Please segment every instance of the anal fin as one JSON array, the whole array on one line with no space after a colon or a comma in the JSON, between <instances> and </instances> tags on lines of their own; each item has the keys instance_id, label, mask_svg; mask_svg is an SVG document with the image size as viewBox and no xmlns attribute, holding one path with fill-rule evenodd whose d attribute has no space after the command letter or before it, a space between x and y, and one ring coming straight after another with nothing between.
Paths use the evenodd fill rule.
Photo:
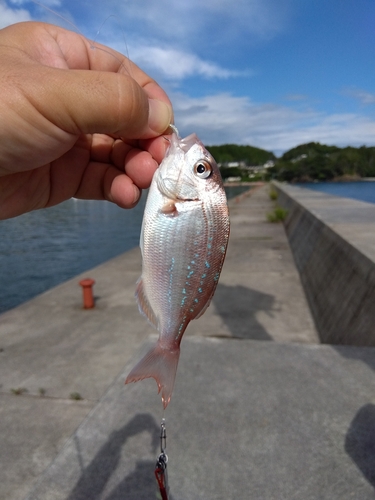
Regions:
<instances>
[{"instance_id":1,"label":"anal fin","mask_svg":"<svg viewBox=\"0 0 375 500\"><path fill-rule=\"evenodd\" d=\"M140 313L147 318L151 325L158 329L158 321L156 316L149 302L145 293L142 278L140 278L137 283L135 295Z\"/></svg>"}]
</instances>

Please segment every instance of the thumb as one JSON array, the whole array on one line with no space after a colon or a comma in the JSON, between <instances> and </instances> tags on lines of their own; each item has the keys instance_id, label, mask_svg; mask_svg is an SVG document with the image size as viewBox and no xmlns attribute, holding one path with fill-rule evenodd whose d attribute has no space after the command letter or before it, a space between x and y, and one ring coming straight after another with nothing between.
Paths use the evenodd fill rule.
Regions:
<instances>
[{"instance_id":1,"label":"thumb","mask_svg":"<svg viewBox=\"0 0 375 500\"><path fill-rule=\"evenodd\" d=\"M149 78L142 87L129 75L102 71L82 70L70 70L51 68L46 67L43 72L50 73L42 78L42 86L38 90L43 97L37 100L39 110L43 116L66 132L75 134L84 133L100 133L120 136L126 139L146 139L156 137L165 132L172 120L172 107L168 98L156 82Z\"/></svg>"}]
</instances>

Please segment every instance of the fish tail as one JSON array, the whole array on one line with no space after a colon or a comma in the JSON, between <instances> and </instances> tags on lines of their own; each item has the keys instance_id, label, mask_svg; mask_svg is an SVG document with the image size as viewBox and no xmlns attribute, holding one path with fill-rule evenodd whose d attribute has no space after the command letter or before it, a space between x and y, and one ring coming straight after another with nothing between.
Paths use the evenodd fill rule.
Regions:
<instances>
[{"instance_id":1,"label":"fish tail","mask_svg":"<svg viewBox=\"0 0 375 500\"><path fill-rule=\"evenodd\" d=\"M170 401L172 395L179 358L180 352L179 346L175 349L167 349L162 347L159 342L137 363L126 378L125 384L138 381L147 378L151 377L155 379L158 386L158 392L161 392L163 405L165 409Z\"/></svg>"}]
</instances>

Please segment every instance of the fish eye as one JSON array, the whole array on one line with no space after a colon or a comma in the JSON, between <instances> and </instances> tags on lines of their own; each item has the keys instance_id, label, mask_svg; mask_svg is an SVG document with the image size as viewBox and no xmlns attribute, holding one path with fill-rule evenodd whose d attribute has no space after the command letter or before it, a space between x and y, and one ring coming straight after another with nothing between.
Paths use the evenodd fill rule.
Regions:
<instances>
[{"instance_id":1,"label":"fish eye","mask_svg":"<svg viewBox=\"0 0 375 500\"><path fill-rule=\"evenodd\" d=\"M199 160L194 166L194 172L196 176L202 179L206 179L207 178L211 175L212 169L212 168L210 164L207 160Z\"/></svg>"}]
</instances>

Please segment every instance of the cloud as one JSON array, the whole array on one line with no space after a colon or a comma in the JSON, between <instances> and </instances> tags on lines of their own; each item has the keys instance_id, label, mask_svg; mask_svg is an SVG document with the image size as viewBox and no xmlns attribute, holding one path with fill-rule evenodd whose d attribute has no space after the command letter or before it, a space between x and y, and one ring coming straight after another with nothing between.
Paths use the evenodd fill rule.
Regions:
<instances>
[{"instance_id":1,"label":"cloud","mask_svg":"<svg viewBox=\"0 0 375 500\"><path fill-rule=\"evenodd\" d=\"M248 68L237 70L227 68L207 58L201 58L197 52L177 46L170 47L158 39L135 37L128 43L122 33L120 33L120 28L114 19L109 18L99 31L95 40L111 47L121 53L125 54L140 67L154 78L169 85L170 82L177 83L188 78L202 78L206 80L237 78L245 78L252 77L255 72Z\"/></svg>"},{"instance_id":2,"label":"cloud","mask_svg":"<svg viewBox=\"0 0 375 500\"><path fill-rule=\"evenodd\" d=\"M140 66L146 69L151 68L162 74L163 78L171 80L180 80L189 77L198 76L209 79L213 78L226 79L232 77L237 77L245 74L245 72L232 71L224 68L212 62L203 60L193 53L189 53L181 50L151 46L135 46L130 48L130 52L133 60Z\"/></svg>"},{"instance_id":3,"label":"cloud","mask_svg":"<svg viewBox=\"0 0 375 500\"><path fill-rule=\"evenodd\" d=\"M375 145L375 122L368 117L354 113L330 114L309 110L302 111L293 109L292 107L252 102L248 97L238 97L225 93L197 98L193 98L180 94L172 96L175 109L176 124L180 131L181 135L187 135L195 131L205 144L220 144L227 143L248 144L274 151L277 155L299 144L313 141L342 146L352 145L357 147L364 144Z\"/></svg>"},{"instance_id":4,"label":"cloud","mask_svg":"<svg viewBox=\"0 0 375 500\"><path fill-rule=\"evenodd\" d=\"M13 8L9 6L4 2L0 1L0 29L15 23L20 22L27 21L31 20L31 15L27 10L20 8Z\"/></svg>"},{"instance_id":5,"label":"cloud","mask_svg":"<svg viewBox=\"0 0 375 500\"><path fill-rule=\"evenodd\" d=\"M344 93L343 94L351 97L357 100L363 105L370 105L375 104L375 94L373 93L368 92L364 90L353 87L345 89L342 93Z\"/></svg>"},{"instance_id":6,"label":"cloud","mask_svg":"<svg viewBox=\"0 0 375 500\"><path fill-rule=\"evenodd\" d=\"M37 0L7 0L9 1L0 0L0 29L18 22L29 21L42 21L60 25L65 22L65 25L70 23L71 24L70 28L75 25L72 22L72 18L68 12L60 12L53 10L60 8L62 1L60 0L41 0L41 3Z\"/></svg>"}]
</instances>

